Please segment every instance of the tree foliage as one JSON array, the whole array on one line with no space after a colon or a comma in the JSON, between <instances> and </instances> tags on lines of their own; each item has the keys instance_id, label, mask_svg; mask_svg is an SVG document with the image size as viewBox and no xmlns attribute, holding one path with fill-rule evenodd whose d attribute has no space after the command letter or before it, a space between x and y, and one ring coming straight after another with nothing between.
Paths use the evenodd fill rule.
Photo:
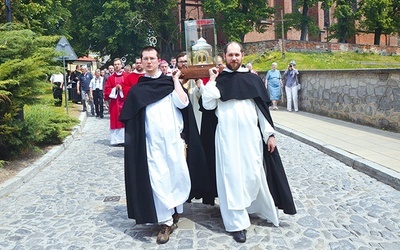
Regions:
<instances>
[{"instance_id":1,"label":"tree foliage","mask_svg":"<svg viewBox=\"0 0 400 250\"><path fill-rule=\"evenodd\" d=\"M45 82L47 74L54 66L56 62L52 59L55 57L54 47L60 37L41 36L29 30L0 30L0 90L11 99L16 109L21 108L23 105L35 103L38 95L41 94L39 85Z\"/></svg>"},{"instance_id":2,"label":"tree foliage","mask_svg":"<svg viewBox=\"0 0 400 250\"><path fill-rule=\"evenodd\" d=\"M37 0L33 1L23 0L11 0L12 8L12 19L13 23L20 24L23 28L32 30L43 35L53 35L57 34L62 35L67 35L65 26L67 21L70 17L70 13L66 7L68 0ZM0 23L6 23L4 1L1 1L1 18Z\"/></svg>"},{"instance_id":3,"label":"tree foliage","mask_svg":"<svg viewBox=\"0 0 400 250\"><path fill-rule=\"evenodd\" d=\"M23 132L24 125L21 119L21 112L25 105L39 103L41 95L46 84L48 73L56 69L57 62L54 59L56 56L54 47L60 37L56 36L42 36L30 30L18 30L14 25L11 30L8 24L0 27L0 101L1 105L0 112L0 158L10 156L10 152L17 153L19 148L27 146L27 143L22 138L27 135Z\"/></svg>"},{"instance_id":4,"label":"tree foliage","mask_svg":"<svg viewBox=\"0 0 400 250\"><path fill-rule=\"evenodd\" d=\"M68 7L72 15L71 23L69 27L70 34L72 38L71 43L76 50L78 54L87 54L89 49L99 52L102 55L109 55L112 57L120 57L124 56L132 60L138 53L143 46L148 44L147 36L155 36L158 41L158 47L162 41L163 48L168 50L176 39L178 35L177 27L175 23L175 17L171 13L176 4L176 0L135 0L131 1L123 0L112 0L108 1L104 0L95 1L83 0L72 0Z\"/></svg>"},{"instance_id":5,"label":"tree foliage","mask_svg":"<svg viewBox=\"0 0 400 250\"><path fill-rule=\"evenodd\" d=\"M356 20L359 20L361 14L357 10L357 0L336 0L336 5L335 10L333 14L334 18L338 21L329 27L329 33L328 40L334 38L338 39L338 42L343 43L347 42L347 40L353 37L357 33L356 24Z\"/></svg>"},{"instance_id":6,"label":"tree foliage","mask_svg":"<svg viewBox=\"0 0 400 250\"><path fill-rule=\"evenodd\" d=\"M284 14L284 18L286 21L286 25L288 28L292 27L301 32L300 39L302 41L307 41L307 35L309 34L313 35L317 35L320 31L319 27L315 24L315 20L308 15L308 11L313 7L320 1L316 0L298 0L295 4L293 13ZM321 2L323 2L323 6L328 6L331 4L331 0L325 0Z\"/></svg>"},{"instance_id":7,"label":"tree foliage","mask_svg":"<svg viewBox=\"0 0 400 250\"><path fill-rule=\"evenodd\" d=\"M360 13L363 17L360 22L360 27L365 30L369 32L374 32L374 44L379 46L380 42L380 36L383 34L389 34L394 31L393 26L393 18L392 14L393 14L392 4L393 0L362 0L360 3Z\"/></svg>"},{"instance_id":8,"label":"tree foliage","mask_svg":"<svg viewBox=\"0 0 400 250\"><path fill-rule=\"evenodd\" d=\"M400 35L400 0L393 0L392 6L392 10L393 24L394 32L395 32Z\"/></svg>"},{"instance_id":9,"label":"tree foliage","mask_svg":"<svg viewBox=\"0 0 400 250\"><path fill-rule=\"evenodd\" d=\"M274 13L274 8L268 7L265 0L256 0L252 1L242 0L206 0L202 1L204 10L208 17L214 18L218 29L221 30L228 36L229 40L242 42L246 34L254 30L265 33L267 26L259 21L267 19Z\"/></svg>"}]
</instances>

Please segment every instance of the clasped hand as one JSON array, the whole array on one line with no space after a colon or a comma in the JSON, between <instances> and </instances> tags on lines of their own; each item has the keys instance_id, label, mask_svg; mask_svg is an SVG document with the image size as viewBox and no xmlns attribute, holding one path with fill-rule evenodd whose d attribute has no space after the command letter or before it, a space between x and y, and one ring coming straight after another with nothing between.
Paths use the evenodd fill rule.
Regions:
<instances>
[{"instance_id":1,"label":"clasped hand","mask_svg":"<svg viewBox=\"0 0 400 250\"><path fill-rule=\"evenodd\" d=\"M210 77L210 81L215 81L217 77L219 74L219 69L216 67L212 67L214 68L210 68L209 71Z\"/></svg>"}]
</instances>

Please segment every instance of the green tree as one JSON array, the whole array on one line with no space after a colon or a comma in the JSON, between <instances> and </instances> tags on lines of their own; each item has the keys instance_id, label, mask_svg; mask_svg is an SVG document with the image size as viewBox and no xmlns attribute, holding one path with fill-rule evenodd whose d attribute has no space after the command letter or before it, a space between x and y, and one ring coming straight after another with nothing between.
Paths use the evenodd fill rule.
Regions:
<instances>
[{"instance_id":1,"label":"green tree","mask_svg":"<svg viewBox=\"0 0 400 250\"><path fill-rule=\"evenodd\" d=\"M374 45L380 45L380 38L382 34L389 34L394 31L393 26L393 9L392 0L362 0L360 3L360 13L363 17L360 22L360 28L364 29L365 31L374 33Z\"/></svg>"},{"instance_id":2,"label":"green tree","mask_svg":"<svg viewBox=\"0 0 400 250\"><path fill-rule=\"evenodd\" d=\"M3 26L0 30L0 90L12 100L14 115L24 104L32 104L36 102L38 96L41 92L40 84L44 84L47 74L52 68L56 62L52 59L55 57L54 50L55 45L60 37L42 36L30 30L3 30L8 28Z\"/></svg>"},{"instance_id":3,"label":"green tree","mask_svg":"<svg viewBox=\"0 0 400 250\"><path fill-rule=\"evenodd\" d=\"M356 25L356 20L359 20L360 15L357 9L357 0L336 0L336 5L335 10L332 17L336 18L337 22L333 24L333 25L329 27L329 34L328 39L336 38L341 43L345 43L349 39L354 36L357 32Z\"/></svg>"},{"instance_id":4,"label":"green tree","mask_svg":"<svg viewBox=\"0 0 400 250\"><path fill-rule=\"evenodd\" d=\"M400 0L393 0L392 3L392 13L391 15L393 19L393 26L394 32L396 32L399 36L400 34Z\"/></svg>"},{"instance_id":5,"label":"green tree","mask_svg":"<svg viewBox=\"0 0 400 250\"><path fill-rule=\"evenodd\" d=\"M325 0L321 1L315 0L298 0L295 4L293 13L284 14L284 19L286 20L287 28L292 27L301 32L300 37L300 41L306 41L308 35L319 35L320 29L315 23L314 18L308 15L309 10L315 6L318 2L322 2L322 9L325 9L332 5L333 0Z\"/></svg>"},{"instance_id":6,"label":"green tree","mask_svg":"<svg viewBox=\"0 0 400 250\"><path fill-rule=\"evenodd\" d=\"M206 0L202 2L204 10L208 17L216 19L217 28L222 30L228 36L229 40L234 41L243 42L245 35L254 30L261 32L265 32L267 27L266 25L261 23L261 21L269 18L274 14L274 9L267 6L267 1L263 0L255 0L251 1L245 0Z\"/></svg>"},{"instance_id":7,"label":"green tree","mask_svg":"<svg viewBox=\"0 0 400 250\"><path fill-rule=\"evenodd\" d=\"M58 36L43 36L30 30L18 30L14 25L11 30L8 24L0 27L0 101L1 105L0 112L0 159L10 156L11 153L17 153L19 148L27 146L27 142L23 140L26 135L23 131L22 114L23 107L27 104L33 104L41 102L40 97L43 92L44 86L47 84L46 79L49 73L54 71L57 63L54 59L56 56L54 48L59 38Z\"/></svg>"},{"instance_id":8,"label":"green tree","mask_svg":"<svg viewBox=\"0 0 400 250\"><path fill-rule=\"evenodd\" d=\"M65 27L66 22L70 17L70 13L66 7L68 0L55 0L51 1L47 0L37 0L33 1L23 0L15 0L11 1L12 7L12 22L21 25L25 28L44 35L53 35L57 34L62 35L67 35ZM6 23L4 1L1 1L1 18L0 23Z\"/></svg>"},{"instance_id":9,"label":"green tree","mask_svg":"<svg viewBox=\"0 0 400 250\"><path fill-rule=\"evenodd\" d=\"M175 17L171 14L173 8L176 8L176 0L113 0L107 1L103 0L97 1L79 0L74 0L69 3L69 8L72 14L71 22L69 28L71 37L71 44L79 55L87 54L89 48L100 53L102 55L110 55L112 58L126 56L129 60L133 60L143 46L148 44L147 40L148 36L155 36L158 41L157 46L168 51L178 35L177 26L175 23Z\"/></svg>"}]
</instances>

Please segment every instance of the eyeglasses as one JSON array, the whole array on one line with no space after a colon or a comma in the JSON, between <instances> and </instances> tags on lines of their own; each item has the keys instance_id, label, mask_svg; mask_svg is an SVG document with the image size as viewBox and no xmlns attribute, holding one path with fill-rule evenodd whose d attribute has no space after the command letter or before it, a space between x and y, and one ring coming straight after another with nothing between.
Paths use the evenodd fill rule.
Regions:
<instances>
[{"instance_id":1,"label":"eyeglasses","mask_svg":"<svg viewBox=\"0 0 400 250\"><path fill-rule=\"evenodd\" d=\"M187 60L183 61L178 61L178 63L187 63Z\"/></svg>"},{"instance_id":2,"label":"eyeglasses","mask_svg":"<svg viewBox=\"0 0 400 250\"><path fill-rule=\"evenodd\" d=\"M158 59L155 57L148 57L146 58L142 58L142 61L154 61Z\"/></svg>"}]
</instances>

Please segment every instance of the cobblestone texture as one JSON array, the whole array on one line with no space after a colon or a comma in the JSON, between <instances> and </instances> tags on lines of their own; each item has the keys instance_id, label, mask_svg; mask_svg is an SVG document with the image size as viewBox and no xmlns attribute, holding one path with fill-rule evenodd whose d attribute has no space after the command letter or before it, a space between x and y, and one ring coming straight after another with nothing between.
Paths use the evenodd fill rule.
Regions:
<instances>
[{"instance_id":1,"label":"cobblestone texture","mask_svg":"<svg viewBox=\"0 0 400 250\"><path fill-rule=\"evenodd\" d=\"M312 147L281 134L277 134L280 151L289 180L298 211L294 216L280 214L281 222L279 228L257 218L252 218L252 226L247 229L248 240L245 244L236 243L224 229L218 207L207 206L195 201L184 204L184 213L168 243L164 245L157 245L156 238L158 227L151 225L135 225L134 221L127 218L124 188L123 159L123 148L109 146L108 119L99 119L88 117L81 134L74 139L68 148L32 179L8 195L0 198L0 249L13 249L17 250L64 249L72 250L85 249L283 249L376 249L395 250L400 249L400 192L372 178L349 167ZM120 196L120 200L104 202L105 198L111 196Z\"/></svg>"}]
</instances>

